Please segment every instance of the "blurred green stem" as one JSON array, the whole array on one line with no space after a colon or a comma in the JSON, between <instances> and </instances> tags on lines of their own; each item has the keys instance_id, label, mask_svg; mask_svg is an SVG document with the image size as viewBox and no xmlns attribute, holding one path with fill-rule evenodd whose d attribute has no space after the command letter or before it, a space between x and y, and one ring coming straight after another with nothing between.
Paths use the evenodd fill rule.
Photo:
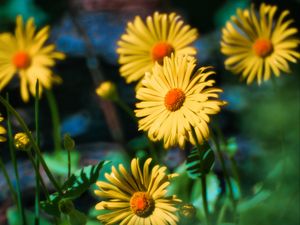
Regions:
<instances>
[{"instance_id":1,"label":"blurred green stem","mask_svg":"<svg viewBox=\"0 0 300 225\"><path fill-rule=\"evenodd\" d=\"M36 164L35 173L36 182L35 201L35 225L39 225L40 221L40 185L39 176L40 178L39 170L40 164L39 160L37 156L35 156L35 162L32 163L35 164ZM39 80L36 81L35 94L36 92L35 101L35 119L36 143L39 147Z\"/></svg>"},{"instance_id":2,"label":"blurred green stem","mask_svg":"<svg viewBox=\"0 0 300 225\"><path fill-rule=\"evenodd\" d=\"M121 108L137 123L138 123L137 118L136 118L132 109L118 97L114 102ZM144 133L148 142L149 150L149 152L155 162L159 162L158 159L157 153L155 149L155 147L152 142L148 137L146 133Z\"/></svg>"},{"instance_id":3,"label":"blurred green stem","mask_svg":"<svg viewBox=\"0 0 300 225\"><path fill-rule=\"evenodd\" d=\"M21 216L22 222L23 225L27 225L27 222L25 213L25 209L23 205L22 200L21 193L19 176L18 167L16 159L16 151L13 144L13 137L11 123L10 119L11 121L10 109L9 111L7 107L7 120L8 136L8 140L10 153L11 159L14 169L16 181L16 185L17 201L18 210L19 210ZM9 101L8 94L7 96L7 102ZM4 99L0 96L4 101L6 100Z\"/></svg>"},{"instance_id":4,"label":"blurred green stem","mask_svg":"<svg viewBox=\"0 0 300 225\"><path fill-rule=\"evenodd\" d=\"M68 180L70 178L71 174L71 150L69 149L67 149L68 155Z\"/></svg>"},{"instance_id":5,"label":"blurred green stem","mask_svg":"<svg viewBox=\"0 0 300 225\"><path fill-rule=\"evenodd\" d=\"M234 156L230 156L230 160L232 173L234 177L234 178L237 182L238 187L240 192L240 195L242 195L242 192L240 184L240 178L236 161L234 158ZM228 144L225 138L221 129L217 124L215 127L215 128L217 135L222 143L227 152L228 152L227 145L228 147ZM211 131L212 135L214 135L213 132L212 133ZM219 146L218 144L219 148L220 148L220 143ZM222 157L222 154L221 155Z\"/></svg>"},{"instance_id":6,"label":"blurred green stem","mask_svg":"<svg viewBox=\"0 0 300 225\"><path fill-rule=\"evenodd\" d=\"M52 91L50 90L45 90L47 101L48 99L48 102L51 114L52 123L53 135L54 145L54 149L56 153L62 149L61 144L61 137L60 126L60 122L59 113L56 100L55 101L55 97Z\"/></svg>"},{"instance_id":7,"label":"blurred green stem","mask_svg":"<svg viewBox=\"0 0 300 225\"><path fill-rule=\"evenodd\" d=\"M60 194L63 194L59 184L58 183L52 174L47 165L42 155L38 145L36 143L29 129L26 124L22 118L10 104L1 96L0 97L0 102L6 107L8 112L15 116L17 120L21 126L28 137L32 146L32 147L40 161L40 162L44 169L49 179Z\"/></svg>"},{"instance_id":8,"label":"blurred green stem","mask_svg":"<svg viewBox=\"0 0 300 225\"><path fill-rule=\"evenodd\" d=\"M206 225L210 225L210 217L208 208L207 193L206 175L206 174L203 173L201 177L202 194L203 206L205 214L206 221ZM193 127L191 129L193 137L195 141L196 146L200 154L201 155L202 155L206 152L202 152L201 147L198 141L197 136Z\"/></svg>"},{"instance_id":9,"label":"blurred green stem","mask_svg":"<svg viewBox=\"0 0 300 225\"><path fill-rule=\"evenodd\" d=\"M0 158L0 167L3 173L5 179L7 183L11 193L14 201L16 205L18 204L18 200L17 195L15 191L11 181L8 174L4 164L1 157Z\"/></svg>"},{"instance_id":10,"label":"blurred green stem","mask_svg":"<svg viewBox=\"0 0 300 225\"><path fill-rule=\"evenodd\" d=\"M230 198L232 202L233 209L234 215L234 220L235 222L236 214L236 202L234 196L232 184L230 180L230 178L228 174L227 167L226 169L225 161L224 157L220 148L220 144L217 138L211 130L210 134L212 141L213 141L216 148L216 151L218 155L224 175L226 182L228 185L229 192Z\"/></svg>"}]
</instances>

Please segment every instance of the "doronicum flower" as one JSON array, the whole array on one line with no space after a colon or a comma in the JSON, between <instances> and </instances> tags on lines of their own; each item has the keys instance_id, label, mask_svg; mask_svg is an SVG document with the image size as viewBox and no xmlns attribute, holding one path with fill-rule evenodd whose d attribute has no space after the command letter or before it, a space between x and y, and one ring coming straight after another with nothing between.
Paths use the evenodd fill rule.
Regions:
<instances>
[{"instance_id":1,"label":"doronicum flower","mask_svg":"<svg viewBox=\"0 0 300 225\"><path fill-rule=\"evenodd\" d=\"M55 66L55 59L62 59L66 56L62 53L55 51L55 45L52 44L48 45L45 44L49 36L49 27L47 26L36 32L36 28L32 17L24 24L21 16L18 16L16 20L16 25L15 34L7 33L0 35L0 91L10 82L14 75L18 75L20 82L20 88L21 96L24 102L29 101L29 91L35 97L35 88L37 79L39 80L40 86L40 92L42 92L42 87L49 89L51 88L53 83L61 82L60 78L54 75L50 67Z\"/></svg>"},{"instance_id":2,"label":"doronicum flower","mask_svg":"<svg viewBox=\"0 0 300 225\"><path fill-rule=\"evenodd\" d=\"M27 150L30 146L30 140L26 133L22 132L18 132L20 133L15 134L14 139L14 144L16 149L19 150Z\"/></svg>"},{"instance_id":3,"label":"doronicum flower","mask_svg":"<svg viewBox=\"0 0 300 225\"><path fill-rule=\"evenodd\" d=\"M129 225L139 225L143 224L154 225L160 225L177 224L178 219L176 214L177 208L174 206L181 201L175 197L177 196L166 196L167 192L167 188L170 184L170 179L178 174L174 174L166 175L166 169L168 168L157 165L150 169L149 167L152 159L148 158L145 162L143 168L140 169L139 160L135 158L131 162L131 173L127 171L121 163L119 166L119 172L113 165L111 174L106 173L105 176L108 182L98 181L97 184L100 190L96 190L94 193L104 199L96 205L96 210L109 210L107 213L99 215L97 218L106 225L110 224Z\"/></svg>"},{"instance_id":4,"label":"doronicum flower","mask_svg":"<svg viewBox=\"0 0 300 225\"><path fill-rule=\"evenodd\" d=\"M0 126L0 142L5 142L7 140L6 137L2 136L4 135L8 132L6 130L1 124ZM0 122L2 122L4 118L0 115Z\"/></svg>"},{"instance_id":5,"label":"doronicum flower","mask_svg":"<svg viewBox=\"0 0 300 225\"><path fill-rule=\"evenodd\" d=\"M297 32L297 28L291 27L293 20L287 20L286 18L290 12L287 9L280 14L278 19L275 19L275 15L277 10L276 6L267 5L262 3L257 13L252 4L252 9L237 10L237 16L232 16L231 21L226 23L226 27L222 31L221 51L228 57L225 62L225 67L234 73L238 74L242 74L242 79L247 79L247 84L251 84L256 79L259 85L264 80L269 80L272 72L278 77L281 71L288 73L290 70L288 62L296 63L300 55L296 50L297 47L300 42L295 36Z\"/></svg>"},{"instance_id":6,"label":"doronicum flower","mask_svg":"<svg viewBox=\"0 0 300 225\"><path fill-rule=\"evenodd\" d=\"M96 92L98 96L106 100L110 100L113 101L117 100L118 96L116 85L113 82L107 81L103 82L102 81L98 87L97 86Z\"/></svg>"},{"instance_id":7,"label":"doronicum flower","mask_svg":"<svg viewBox=\"0 0 300 225\"><path fill-rule=\"evenodd\" d=\"M213 87L215 80L207 78L211 75L215 74L209 67L205 67L195 70L196 65L196 61L194 57L182 56L176 56L172 55L171 58L165 57L163 65L156 63L151 73L147 73L142 83L142 87L137 90L136 97L140 102L136 104L135 114L139 119L139 129L147 132L150 139L154 141L163 140L165 149L177 145L183 149L187 140L195 145L196 143L191 130L194 129L198 142L201 143L209 137L209 131L208 124L210 120L210 115L218 113L225 102L218 99L218 93L223 91L221 89Z\"/></svg>"},{"instance_id":8,"label":"doronicum flower","mask_svg":"<svg viewBox=\"0 0 300 225\"><path fill-rule=\"evenodd\" d=\"M162 65L164 56L169 56L173 53L179 55L185 54L186 55L196 55L196 49L190 46L196 39L198 35L196 29L191 29L190 25L184 25L184 23L179 16L174 13L168 14L163 14L156 12L152 16L148 16L144 22L139 16L136 16L133 22L129 22L126 29L126 33L121 36L121 40L117 42L119 47L116 52L119 54L119 63L121 64L120 71L121 75L126 79L127 83L140 80L145 74L145 72L150 71L156 61Z\"/></svg>"}]
</instances>

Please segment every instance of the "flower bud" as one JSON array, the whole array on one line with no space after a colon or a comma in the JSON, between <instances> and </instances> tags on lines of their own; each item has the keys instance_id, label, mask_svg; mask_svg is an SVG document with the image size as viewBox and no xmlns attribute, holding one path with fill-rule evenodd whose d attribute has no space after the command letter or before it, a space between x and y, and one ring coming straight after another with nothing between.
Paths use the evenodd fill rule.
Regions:
<instances>
[{"instance_id":1,"label":"flower bud","mask_svg":"<svg viewBox=\"0 0 300 225\"><path fill-rule=\"evenodd\" d=\"M2 136L3 135L7 133L6 129L2 126L0 124L0 142L5 142L6 141L6 137ZM0 116L0 123L3 119L4 118Z\"/></svg>"},{"instance_id":2,"label":"flower bud","mask_svg":"<svg viewBox=\"0 0 300 225\"><path fill-rule=\"evenodd\" d=\"M97 95L106 100L109 100L114 101L118 99L118 96L116 86L113 82L107 81L101 83L100 84L96 90Z\"/></svg>"},{"instance_id":3,"label":"flower bud","mask_svg":"<svg viewBox=\"0 0 300 225\"><path fill-rule=\"evenodd\" d=\"M15 134L14 139L14 146L15 146L17 150L27 150L30 146L31 142L30 144L30 140L27 135L27 134L23 132L18 132L20 133Z\"/></svg>"},{"instance_id":4,"label":"flower bud","mask_svg":"<svg viewBox=\"0 0 300 225\"><path fill-rule=\"evenodd\" d=\"M60 200L58 205L59 207L59 211L64 214L68 214L67 215L71 213L75 208L74 209L74 205L72 201L68 199L64 199Z\"/></svg>"},{"instance_id":5,"label":"flower bud","mask_svg":"<svg viewBox=\"0 0 300 225\"><path fill-rule=\"evenodd\" d=\"M186 203L184 205L183 203L180 207L180 210L179 211L180 215L188 219L190 219L194 218L196 214L196 210L194 206L192 204Z\"/></svg>"},{"instance_id":6,"label":"flower bud","mask_svg":"<svg viewBox=\"0 0 300 225\"><path fill-rule=\"evenodd\" d=\"M73 150L75 147L75 142L71 137L69 134L65 134L63 140L64 148L69 151Z\"/></svg>"}]
</instances>

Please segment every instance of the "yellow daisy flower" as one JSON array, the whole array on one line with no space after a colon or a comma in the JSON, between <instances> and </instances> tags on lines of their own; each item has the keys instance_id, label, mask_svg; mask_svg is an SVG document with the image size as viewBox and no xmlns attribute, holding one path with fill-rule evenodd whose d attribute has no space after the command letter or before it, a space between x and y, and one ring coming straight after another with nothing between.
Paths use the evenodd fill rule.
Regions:
<instances>
[{"instance_id":1,"label":"yellow daisy flower","mask_svg":"<svg viewBox=\"0 0 300 225\"><path fill-rule=\"evenodd\" d=\"M252 9L237 10L237 16L232 16L231 21L227 22L226 26L222 31L223 34L221 44L221 52L229 57L225 62L226 68L234 73L239 74L241 73L243 79L247 79L247 84L252 83L256 78L259 85L264 80L269 80L272 71L278 77L281 71L290 72L288 61L296 63L300 55L296 50L297 47L300 42L295 36L297 29L289 25L294 21L292 20L285 20L289 13L288 10L283 11L280 15L278 19L274 18L277 10L276 6L267 5L262 3L257 13L252 4Z\"/></svg>"},{"instance_id":2,"label":"yellow daisy flower","mask_svg":"<svg viewBox=\"0 0 300 225\"><path fill-rule=\"evenodd\" d=\"M120 71L121 75L126 79L127 83L140 80L145 74L145 72L150 71L155 62L162 64L164 56L170 56L172 52L179 55L183 54L190 55L196 55L196 49L190 46L196 39L198 34L196 29L191 29L190 25L184 25L184 23L179 16L174 13L168 14L162 14L155 12L152 16L148 16L145 22L142 21L141 17L136 16L133 22L129 22L126 29L126 33L121 36L121 39L118 43L119 48L116 50L119 55L119 63L121 64Z\"/></svg>"},{"instance_id":3,"label":"yellow daisy flower","mask_svg":"<svg viewBox=\"0 0 300 225\"><path fill-rule=\"evenodd\" d=\"M209 70L209 67L205 67L195 70L196 64L194 57L182 56L176 56L172 55L171 58L165 56L163 65L156 63L151 73L147 73L142 83L142 87L137 90L136 98L142 101L136 104L137 110L135 110L136 115L139 119L139 130L148 131L149 138L154 141L163 140L165 149L177 145L184 149L185 142L189 140L192 144L196 144L192 134L192 126L195 131L199 143L202 143L204 139L208 139L209 133L208 124L210 120L209 115L219 113L220 107L226 102L218 100L218 93L223 91L221 89L213 87L215 81L211 79L207 80L209 76L216 73Z\"/></svg>"},{"instance_id":4,"label":"yellow daisy flower","mask_svg":"<svg viewBox=\"0 0 300 225\"><path fill-rule=\"evenodd\" d=\"M5 135L7 133L6 129L2 126L0 124L0 142L5 142L6 140L7 139L3 136L1 135ZM3 120L3 116L2 118L0 114L0 122L4 121Z\"/></svg>"},{"instance_id":5,"label":"yellow daisy flower","mask_svg":"<svg viewBox=\"0 0 300 225\"><path fill-rule=\"evenodd\" d=\"M140 168L139 159L134 158L131 162L131 173L128 173L122 164L119 164L119 172L113 165L111 174L106 173L105 176L109 182L100 181L96 183L100 190L96 190L95 194L105 199L96 205L96 210L108 210L110 211L97 217L102 222L107 225L115 224L124 225L176 225L178 221L176 214L177 208L174 206L181 201L174 196L166 196L168 186L169 186L171 177L177 176L177 174L166 175L166 169L168 168L155 165L151 171L149 167L152 160L150 157L146 160L142 169Z\"/></svg>"},{"instance_id":6,"label":"yellow daisy flower","mask_svg":"<svg viewBox=\"0 0 300 225\"><path fill-rule=\"evenodd\" d=\"M62 53L55 51L55 45L44 45L49 36L49 28L48 25L36 33L36 30L33 18L31 18L24 24L21 16L18 16L16 20L16 25L15 34L5 33L0 36L0 90L2 90L17 73L20 80L20 90L23 101L27 102L29 99L29 90L34 97L35 95L35 89L36 81L38 78L41 86L40 90L42 93L42 87L49 89L51 88L53 82L59 82L61 81L59 77L54 76L50 68L55 65L55 59L62 59L66 56Z\"/></svg>"}]
</instances>

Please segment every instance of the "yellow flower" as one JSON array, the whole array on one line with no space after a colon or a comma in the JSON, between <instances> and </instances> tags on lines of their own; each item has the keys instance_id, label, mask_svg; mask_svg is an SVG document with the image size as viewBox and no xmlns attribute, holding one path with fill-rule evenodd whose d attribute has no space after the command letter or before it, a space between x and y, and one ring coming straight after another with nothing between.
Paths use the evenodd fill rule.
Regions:
<instances>
[{"instance_id":1,"label":"yellow flower","mask_svg":"<svg viewBox=\"0 0 300 225\"><path fill-rule=\"evenodd\" d=\"M20 80L20 90L23 101L27 102L29 99L29 90L34 97L35 95L35 87L37 79L40 81L40 90L42 93L42 87L49 89L51 88L53 82L59 82L62 80L58 77L54 76L50 68L55 65L55 59L62 59L66 56L62 53L55 51L55 46L51 44L49 45L45 45L49 35L49 27L47 26L36 33L36 30L33 18L31 18L24 24L21 16L18 16L16 20L16 25L15 34L5 33L0 36L0 90L2 90L9 82L16 73Z\"/></svg>"},{"instance_id":2,"label":"yellow flower","mask_svg":"<svg viewBox=\"0 0 300 225\"><path fill-rule=\"evenodd\" d=\"M100 84L96 90L97 95L102 98L108 100L116 100L118 97L116 86L113 82L107 81L105 81Z\"/></svg>"},{"instance_id":3,"label":"yellow flower","mask_svg":"<svg viewBox=\"0 0 300 225\"><path fill-rule=\"evenodd\" d=\"M190 55L196 55L196 49L190 46L197 38L197 33L196 29L191 29L189 25L184 25L184 23L179 16L174 13L168 14L162 14L155 12L153 16L148 16L145 22L138 16L136 16L133 22L129 22L126 29L126 33L121 36L121 39L118 43L119 48L116 50L119 55L119 63L121 64L120 71L121 75L126 79L127 83L140 80L145 74L145 72L150 71L155 62L162 63L165 56L170 56L172 52L179 55L183 54Z\"/></svg>"},{"instance_id":4,"label":"yellow flower","mask_svg":"<svg viewBox=\"0 0 300 225\"><path fill-rule=\"evenodd\" d=\"M237 16L232 16L231 22L227 22L226 26L221 33L223 33L221 45L221 52L229 57L225 62L226 68L236 74L242 74L242 79L247 79L247 84L252 83L256 78L259 85L264 80L269 80L272 72L278 77L281 71L290 72L288 61L296 63L300 55L296 50L297 47L300 42L295 36L298 29L290 26L293 20L285 20L289 13L288 9L282 12L277 20L274 17L278 7L264 4L261 4L259 12L256 12L253 5L251 9L242 10L240 9L237 10Z\"/></svg>"},{"instance_id":5,"label":"yellow flower","mask_svg":"<svg viewBox=\"0 0 300 225\"><path fill-rule=\"evenodd\" d=\"M3 136L1 135L5 135L7 133L6 129L2 126L0 124L0 142L5 142L6 140L7 139ZM0 122L4 121L3 120L3 116L2 118L0 114Z\"/></svg>"},{"instance_id":6,"label":"yellow flower","mask_svg":"<svg viewBox=\"0 0 300 225\"><path fill-rule=\"evenodd\" d=\"M174 196L166 196L168 186L169 186L171 177L177 176L177 174L166 175L166 167L162 167L158 165L154 166L151 171L149 167L152 159L148 158L145 162L141 171L138 158L131 161L131 173L127 172L122 164L119 165L119 172L113 165L111 174L105 174L106 179L110 182L104 182L100 181L96 183L100 190L96 190L95 194L105 199L96 205L96 210L109 210L109 212L98 216L98 219L105 224L136 225L146 224L149 225L165 225L172 224L176 225L178 220L176 214L177 208L174 206L181 201Z\"/></svg>"},{"instance_id":7,"label":"yellow flower","mask_svg":"<svg viewBox=\"0 0 300 225\"><path fill-rule=\"evenodd\" d=\"M21 150L27 150L29 148L30 144L30 140L27 135L26 133L20 132L16 134L15 133L14 140L14 144L16 148L16 149Z\"/></svg>"},{"instance_id":8,"label":"yellow flower","mask_svg":"<svg viewBox=\"0 0 300 225\"><path fill-rule=\"evenodd\" d=\"M184 149L185 142L189 141L194 145L195 141L192 134L192 127L195 131L199 143L202 143L204 139L208 139L209 133L208 124L210 120L209 115L219 113L220 107L226 103L218 99L218 93L223 91L221 89L213 87L215 81L211 79L207 80L209 76L216 73L209 70L209 67L202 67L195 71L196 61L193 57L181 56L175 58L173 54L170 58L165 57L163 66L156 64L151 73L147 73L142 83L143 87L138 88L136 98L142 101L136 104L137 110L135 110L136 115L139 119L139 130L148 131L149 138L154 141L163 140L165 149L177 145Z\"/></svg>"}]
</instances>

